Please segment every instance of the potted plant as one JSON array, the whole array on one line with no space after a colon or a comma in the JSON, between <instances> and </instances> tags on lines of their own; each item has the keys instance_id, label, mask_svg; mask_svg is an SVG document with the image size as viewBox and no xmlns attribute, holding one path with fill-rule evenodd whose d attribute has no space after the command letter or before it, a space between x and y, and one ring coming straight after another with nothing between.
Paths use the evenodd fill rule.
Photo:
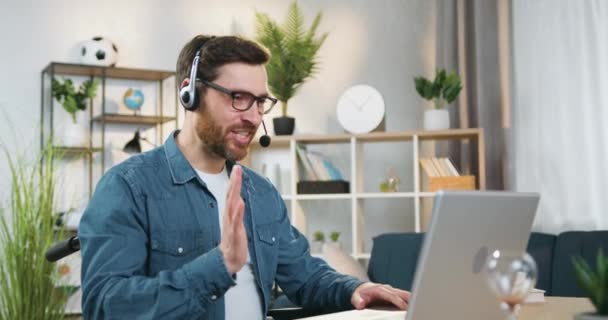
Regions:
<instances>
[{"instance_id":1,"label":"potted plant","mask_svg":"<svg viewBox=\"0 0 608 320\"><path fill-rule=\"evenodd\" d=\"M459 94L462 88L460 77L455 72L447 73L445 69L439 69L436 73L434 80L432 81L421 76L414 78L415 87L420 96L425 99L433 102L434 108L430 110L425 111L424 118L424 130L441 130L450 128L449 113L445 108L455 100Z\"/></svg>"},{"instance_id":2,"label":"potted plant","mask_svg":"<svg viewBox=\"0 0 608 320\"><path fill-rule=\"evenodd\" d=\"M578 285L587 295L595 307L596 311L595 313L582 313L575 316L575 320L604 320L608 319L608 260L601 249L600 249L598 253L596 264L596 271L592 270L588 263L580 257L578 256L572 258L576 280Z\"/></svg>"},{"instance_id":3,"label":"potted plant","mask_svg":"<svg viewBox=\"0 0 608 320\"><path fill-rule=\"evenodd\" d=\"M323 245L325 241L325 236L323 232L319 230L314 232L313 236L313 240L311 244L311 252L316 253L320 253Z\"/></svg>"},{"instance_id":4,"label":"potted plant","mask_svg":"<svg viewBox=\"0 0 608 320\"><path fill-rule=\"evenodd\" d=\"M78 90L76 90L71 79L66 79L62 81L56 79L52 79L52 95L63 107L71 116L72 122L65 125L62 135L59 135L59 139L64 146L86 146L88 140L86 127L83 123L84 121L77 121L77 112L86 110L87 101L95 97L99 82L97 79L84 81L80 86ZM84 113L79 113L83 115Z\"/></svg>"},{"instance_id":5,"label":"potted plant","mask_svg":"<svg viewBox=\"0 0 608 320\"><path fill-rule=\"evenodd\" d=\"M42 150L41 155L30 164L26 164L23 157L12 157L5 148L4 153L8 162L11 180L9 204L5 211L0 213L0 319L21 319L64 320L64 306L67 299L66 293L56 285L55 280L59 275L54 265L45 259L45 252L51 245L56 234L61 238L61 232L57 233L54 229L55 191L55 168L52 160L62 156L56 154L50 146Z\"/></svg>"},{"instance_id":6,"label":"potted plant","mask_svg":"<svg viewBox=\"0 0 608 320\"><path fill-rule=\"evenodd\" d=\"M321 11L317 14L310 27L306 29L304 25L304 17L296 0L289 7L286 20L281 26L264 13L256 12L257 34L256 40L267 47L272 56L266 67L270 91L281 103L282 116L273 119L275 134L280 135L291 135L295 127L295 119L287 116L288 101L294 96L303 83L318 72L318 65L317 54L329 33L323 33L317 37L316 33L322 16Z\"/></svg>"},{"instance_id":7,"label":"potted plant","mask_svg":"<svg viewBox=\"0 0 608 320\"><path fill-rule=\"evenodd\" d=\"M331 241L328 245L330 245L334 246L339 249L341 248L341 244L338 241L341 233L337 231L332 231L329 236Z\"/></svg>"}]
</instances>

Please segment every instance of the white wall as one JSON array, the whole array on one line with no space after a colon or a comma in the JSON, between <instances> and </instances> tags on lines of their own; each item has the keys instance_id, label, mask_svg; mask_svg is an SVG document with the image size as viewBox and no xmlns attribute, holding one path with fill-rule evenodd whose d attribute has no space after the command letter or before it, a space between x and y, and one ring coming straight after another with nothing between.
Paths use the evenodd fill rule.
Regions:
<instances>
[{"instance_id":1,"label":"white wall","mask_svg":"<svg viewBox=\"0 0 608 320\"><path fill-rule=\"evenodd\" d=\"M226 34L237 32L247 36L254 35L254 13L256 9L279 19L284 17L289 1L277 0L238 1L234 0L192 1L84 1L68 0L46 1L0 1L0 37L2 41L0 53L0 107L2 111L0 138L9 150L29 148L33 153L39 146L40 71L51 61L78 62L77 42L99 35L112 39L119 47L120 54L118 66L136 68L173 69L180 49L192 36L201 33ZM386 104L386 131L393 131L420 128L424 103L415 92L412 79L416 74L431 74L435 67L435 2L423 0L412 1L318 0L308 0L299 2L308 21L321 9L324 15L319 31L329 31L330 35L320 53L322 63L320 74L301 88L299 93L290 103L289 114L297 118L297 133L334 133L343 132L335 117L335 108L338 97L349 86L362 83L373 85L382 93ZM375 151L377 147L370 147L366 162L376 164L369 166L371 175L380 177L386 174L386 168L391 165L406 184L411 179L411 152L402 152L394 156ZM0 180L0 198L7 198L8 178ZM0 162L0 173L2 177L8 176L5 159ZM122 145L130 137L124 136L114 145Z\"/></svg>"}]
</instances>

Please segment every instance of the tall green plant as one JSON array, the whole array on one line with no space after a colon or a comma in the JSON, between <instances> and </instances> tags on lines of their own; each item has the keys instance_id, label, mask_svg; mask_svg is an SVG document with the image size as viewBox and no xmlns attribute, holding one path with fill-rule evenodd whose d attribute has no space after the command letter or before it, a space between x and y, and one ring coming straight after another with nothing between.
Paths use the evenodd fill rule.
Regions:
<instances>
[{"instance_id":1,"label":"tall green plant","mask_svg":"<svg viewBox=\"0 0 608 320\"><path fill-rule=\"evenodd\" d=\"M594 272L587 262L578 256L572 258L577 284L584 291L591 301L599 315L608 315L608 258L604 255L602 250L600 249L597 256L596 269Z\"/></svg>"},{"instance_id":2,"label":"tall green plant","mask_svg":"<svg viewBox=\"0 0 608 320\"><path fill-rule=\"evenodd\" d=\"M316 35L317 29L321 21L322 13L317 14L308 30L304 27L304 15L295 0L288 8L286 21L281 25L274 21L265 13L256 12L257 32L257 40L269 49L272 57L266 67L269 87L271 91L281 103L282 116L286 116L288 102L302 85L307 80L318 72L319 62L317 58L318 51L328 36L328 33L323 33L319 36Z\"/></svg>"},{"instance_id":3,"label":"tall green plant","mask_svg":"<svg viewBox=\"0 0 608 320\"><path fill-rule=\"evenodd\" d=\"M45 252L52 244L54 237L54 223L55 169L52 158L58 159L52 148L44 148L35 163L28 164L19 156L13 157L5 148L4 153L8 162L11 176L10 197L10 204L0 215L0 320L38 319L45 320L64 319L64 307L67 297L54 284L57 274L53 264L45 260Z\"/></svg>"},{"instance_id":4,"label":"tall green plant","mask_svg":"<svg viewBox=\"0 0 608 320\"><path fill-rule=\"evenodd\" d=\"M439 69L436 73L435 79L432 81L421 76L414 78L415 87L420 96L427 100L431 100L434 102L434 106L438 109L450 104L456 99L462 88L461 81L458 75L454 72L448 73L443 69Z\"/></svg>"}]
</instances>

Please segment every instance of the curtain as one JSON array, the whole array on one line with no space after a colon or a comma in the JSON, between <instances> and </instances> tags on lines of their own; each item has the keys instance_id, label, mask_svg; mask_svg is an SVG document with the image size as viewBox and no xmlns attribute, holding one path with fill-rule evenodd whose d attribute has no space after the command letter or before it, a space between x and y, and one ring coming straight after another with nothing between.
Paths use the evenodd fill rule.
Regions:
<instances>
[{"instance_id":1,"label":"curtain","mask_svg":"<svg viewBox=\"0 0 608 320\"><path fill-rule=\"evenodd\" d=\"M457 71L463 81L463 89L457 101L455 108L450 110L452 128L469 128L480 127L484 129L485 144L486 180L486 189L498 190L510 187L510 151L511 123L510 119L511 95L510 0L458 0L456 1L438 1L437 35L438 39L436 62L438 68L442 67ZM448 152L451 158L456 160L462 169L478 174L476 158L476 145L465 143L452 143L437 146L437 153Z\"/></svg>"},{"instance_id":2,"label":"curtain","mask_svg":"<svg viewBox=\"0 0 608 320\"><path fill-rule=\"evenodd\" d=\"M565 0L514 0L512 9L513 19L514 93L513 97L514 179L515 190L541 192L541 201L534 226L534 230L554 233L570 230L608 229L608 204L604 193L608 190L608 2L604 0L572 1Z\"/></svg>"}]
</instances>

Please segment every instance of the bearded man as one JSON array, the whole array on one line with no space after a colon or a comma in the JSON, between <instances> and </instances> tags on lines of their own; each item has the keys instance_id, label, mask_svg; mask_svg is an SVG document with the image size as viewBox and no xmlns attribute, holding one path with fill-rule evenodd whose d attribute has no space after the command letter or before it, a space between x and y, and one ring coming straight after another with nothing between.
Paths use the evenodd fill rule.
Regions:
<instances>
[{"instance_id":1,"label":"bearded man","mask_svg":"<svg viewBox=\"0 0 608 320\"><path fill-rule=\"evenodd\" d=\"M379 284L364 283L352 277L337 273L322 260L311 256L308 243L304 236L290 224L286 207L280 195L268 180L236 162L244 158L265 113L269 112L278 100L269 95L265 65L270 58L268 51L253 41L234 36L212 37L200 35L186 44L179 55L176 70L181 102L186 110L183 128L172 133L162 146L135 156L109 170L101 179L80 223L79 232L82 254L83 316L89 319L265 319L275 281L292 301L306 308L338 311L355 307L360 309L375 303L390 303L403 310L407 307L410 293Z\"/></svg>"}]
</instances>

